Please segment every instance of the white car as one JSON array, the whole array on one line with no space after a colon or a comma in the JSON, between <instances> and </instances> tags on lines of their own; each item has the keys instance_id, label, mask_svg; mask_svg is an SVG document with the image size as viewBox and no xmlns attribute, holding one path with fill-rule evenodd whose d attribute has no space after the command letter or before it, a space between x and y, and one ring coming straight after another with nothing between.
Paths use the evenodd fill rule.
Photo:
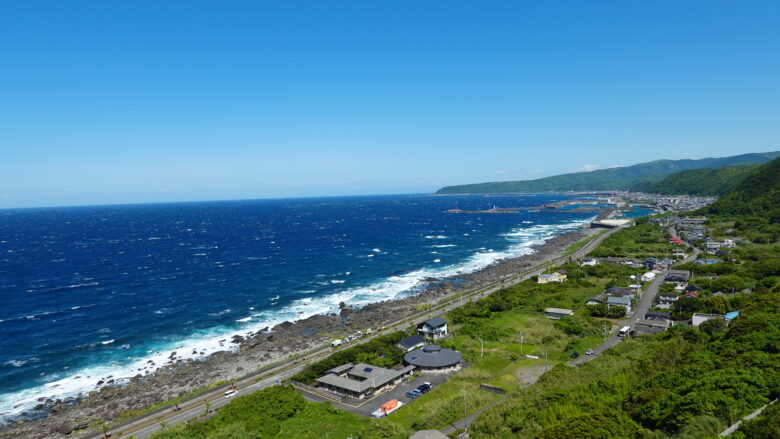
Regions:
<instances>
[{"instance_id":1,"label":"white car","mask_svg":"<svg viewBox=\"0 0 780 439\"><path fill-rule=\"evenodd\" d=\"M229 398L234 397L237 393L238 392L234 389L232 389L225 392L224 391L224 396L225 398Z\"/></svg>"},{"instance_id":2,"label":"white car","mask_svg":"<svg viewBox=\"0 0 780 439\"><path fill-rule=\"evenodd\" d=\"M587 355L593 355L594 353L593 349L589 349L585 352L586 354Z\"/></svg>"}]
</instances>

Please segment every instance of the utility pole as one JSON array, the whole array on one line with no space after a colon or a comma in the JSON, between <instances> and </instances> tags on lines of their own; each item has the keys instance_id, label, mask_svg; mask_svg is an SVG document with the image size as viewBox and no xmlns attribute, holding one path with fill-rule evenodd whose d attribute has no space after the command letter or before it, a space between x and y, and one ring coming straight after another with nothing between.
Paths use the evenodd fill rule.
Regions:
<instances>
[{"instance_id":1,"label":"utility pole","mask_svg":"<svg viewBox=\"0 0 780 439\"><path fill-rule=\"evenodd\" d=\"M482 336L480 334L479 338L480 340L481 350L480 357L483 357L484 351L484 345Z\"/></svg>"},{"instance_id":2,"label":"utility pole","mask_svg":"<svg viewBox=\"0 0 780 439\"><path fill-rule=\"evenodd\" d=\"M524 338L522 332L520 334L521 355L523 355L523 346Z\"/></svg>"},{"instance_id":3,"label":"utility pole","mask_svg":"<svg viewBox=\"0 0 780 439\"><path fill-rule=\"evenodd\" d=\"M464 418L467 417L467 412L466 397L466 393L465 388L460 389L462 390L464 406Z\"/></svg>"},{"instance_id":4,"label":"utility pole","mask_svg":"<svg viewBox=\"0 0 780 439\"><path fill-rule=\"evenodd\" d=\"M548 370L549 365L548 364L548 356L547 352L544 352L545 360L545 372L549 371Z\"/></svg>"}]
</instances>

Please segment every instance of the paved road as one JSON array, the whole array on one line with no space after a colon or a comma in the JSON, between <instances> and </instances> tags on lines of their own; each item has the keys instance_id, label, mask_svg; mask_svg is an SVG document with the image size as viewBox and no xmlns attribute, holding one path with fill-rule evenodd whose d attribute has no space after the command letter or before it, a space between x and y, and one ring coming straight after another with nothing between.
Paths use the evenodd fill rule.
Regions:
<instances>
[{"instance_id":1,"label":"paved road","mask_svg":"<svg viewBox=\"0 0 780 439\"><path fill-rule=\"evenodd\" d=\"M498 399L472 413L457 421L440 430L440 432L448 436L458 431L466 430L473 422L476 417L486 410L491 408L506 399L510 394L505 394Z\"/></svg>"},{"instance_id":2,"label":"paved road","mask_svg":"<svg viewBox=\"0 0 780 439\"><path fill-rule=\"evenodd\" d=\"M598 236L570 255L553 257L531 269L509 279L504 279L487 288L461 296L431 310L388 326L385 330L346 345L335 350L325 346L306 355L308 361L297 363L291 361L247 377L235 383L239 395L246 395L271 386L291 377L301 371L308 363L321 360L331 354L389 333L421 323L430 318L444 314L468 302L478 300L502 288L516 284L545 271L547 267L582 258L593 250L607 237L619 229L612 229ZM231 401L223 397L226 386L202 393L188 401L180 403L180 411L175 411L169 407L141 416L112 428L110 437L123 438L133 437L143 439L162 429L161 424L173 425L202 416L206 412L205 402L209 401L211 410L221 407ZM102 432L84 436L85 439L102 439Z\"/></svg>"},{"instance_id":3,"label":"paved road","mask_svg":"<svg viewBox=\"0 0 780 439\"><path fill-rule=\"evenodd\" d=\"M666 275L667 270L658 274L646 291L642 292L633 314L628 319L621 322L621 326L629 326L634 328L638 320L644 318L644 316L653 304ZM624 339L615 333L608 338L604 343L593 349L594 354L581 356L569 362L569 366L576 366L592 360L604 351L610 349L619 343ZM700 252L698 248L693 248L694 252L686 258L681 261L681 263L691 262L697 258Z\"/></svg>"}]
</instances>

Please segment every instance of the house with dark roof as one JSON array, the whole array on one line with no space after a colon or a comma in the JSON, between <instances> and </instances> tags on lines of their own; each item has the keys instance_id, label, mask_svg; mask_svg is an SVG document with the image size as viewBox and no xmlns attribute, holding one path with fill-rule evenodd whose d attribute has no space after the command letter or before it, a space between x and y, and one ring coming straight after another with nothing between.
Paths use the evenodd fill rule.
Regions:
<instances>
[{"instance_id":1,"label":"house with dark roof","mask_svg":"<svg viewBox=\"0 0 780 439\"><path fill-rule=\"evenodd\" d=\"M547 318L555 320L558 320L564 317L573 315L574 311L569 309L557 308L546 308L544 311Z\"/></svg>"},{"instance_id":2,"label":"house with dark roof","mask_svg":"<svg viewBox=\"0 0 780 439\"><path fill-rule=\"evenodd\" d=\"M417 330L418 334L425 338L430 339L437 340L445 337L448 333L446 320L441 317L436 317L419 324Z\"/></svg>"},{"instance_id":3,"label":"house with dark roof","mask_svg":"<svg viewBox=\"0 0 780 439\"><path fill-rule=\"evenodd\" d=\"M462 355L456 351L444 348L437 345L427 345L422 348L404 354L404 363L410 365L419 370L430 372L447 372L459 369L462 361Z\"/></svg>"},{"instance_id":4,"label":"house with dark roof","mask_svg":"<svg viewBox=\"0 0 780 439\"><path fill-rule=\"evenodd\" d=\"M398 342L397 345L399 348L406 352L422 347L425 343L425 339L419 335L413 335Z\"/></svg>"},{"instance_id":5,"label":"house with dark roof","mask_svg":"<svg viewBox=\"0 0 780 439\"><path fill-rule=\"evenodd\" d=\"M670 314L669 312L657 311L647 311L645 314L644 318L650 320L670 320Z\"/></svg>"},{"instance_id":6,"label":"house with dark roof","mask_svg":"<svg viewBox=\"0 0 780 439\"><path fill-rule=\"evenodd\" d=\"M610 296L621 296L632 297L633 299L633 292L627 289L618 287L611 287L604 292L605 295Z\"/></svg>"},{"instance_id":7,"label":"house with dark roof","mask_svg":"<svg viewBox=\"0 0 780 439\"><path fill-rule=\"evenodd\" d=\"M669 326L669 320L660 320L640 319L635 323L634 329L638 332L649 334L659 333L667 330Z\"/></svg>"},{"instance_id":8,"label":"house with dark roof","mask_svg":"<svg viewBox=\"0 0 780 439\"><path fill-rule=\"evenodd\" d=\"M321 377L316 379L318 387L334 392L356 398L364 398L369 394L376 394L393 388L405 377L411 375L415 366L409 365L399 369L388 369L363 363L355 364L346 364L329 370Z\"/></svg>"},{"instance_id":9,"label":"house with dark roof","mask_svg":"<svg viewBox=\"0 0 780 439\"><path fill-rule=\"evenodd\" d=\"M687 283L690 276L690 272L681 270L674 270L669 272L666 276L664 280L665 282L682 283Z\"/></svg>"},{"instance_id":10,"label":"house with dark roof","mask_svg":"<svg viewBox=\"0 0 780 439\"><path fill-rule=\"evenodd\" d=\"M593 296L589 298L585 304L588 305L593 305L606 304L607 302L607 296L604 294L598 294L600 295Z\"/></svg>"}]
</instances>

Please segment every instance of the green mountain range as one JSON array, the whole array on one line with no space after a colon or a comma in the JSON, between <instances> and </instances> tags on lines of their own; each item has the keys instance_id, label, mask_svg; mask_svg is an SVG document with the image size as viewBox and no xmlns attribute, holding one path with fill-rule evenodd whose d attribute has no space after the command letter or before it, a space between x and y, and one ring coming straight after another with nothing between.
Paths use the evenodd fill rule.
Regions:
<instances>
[{"instance_id":1,"label":"green mountain range","mask_svg":"<svg viewBox=\"0 0 780 439\"><path fill-rule=\"evenodd\" d=\"M762 166L746 178L733 190L707 208L707 212L714 214L743 215L759 216L763 219L775 224L780 223L780 157Z\"/></svg>"},{"instance_id":2,"label":"green mountain range","mask_svg":"<svg viewBox=\"0 0 780 439\"><path fill-rule=\"evenodd\" d=\"M640 185L657 182L667 176L676 172L694 169L713 168L756 163L765 163L780 156L780 151L762 153L752 153L720 158L706 158L695 160L688 159L678 160L658 160L629 166L585 172L571 173L531 180L479 183L444 187L435 193L439 194L474 194L507 193L552 192L606 190L632 190Z\"/></svg>"},{"instance_id":3,"label":"green mountain range","mask_svg":"<svg viewBox=\"0 0 780 439\"><path fill-rule=\"evenodd\" d=\"M652 183L643 183L633 186L632 191L669 195L677 195L684 194L700 196L721 196L734 189L751 174L759 168L762 164L749 164L745 165L728 166L720 168L709 168L680 171L669 175L660 181Z\"/></svg>"}]
</instances>

